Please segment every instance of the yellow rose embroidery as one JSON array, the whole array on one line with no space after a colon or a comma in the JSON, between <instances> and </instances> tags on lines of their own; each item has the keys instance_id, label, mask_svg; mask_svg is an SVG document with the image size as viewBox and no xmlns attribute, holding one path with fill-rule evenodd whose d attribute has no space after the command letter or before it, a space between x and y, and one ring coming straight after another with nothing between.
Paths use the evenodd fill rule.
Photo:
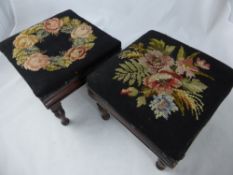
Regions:
<instances>
[{"instance_id":1,"label":"yellow rose embroidery","mask_svg":"<svg viewBox=\"0 0 233 175\"><path fill-rule=\"evenodd\" d=\"M38 41L38 39L35 35L31 35L19 34L21 35L17 36L13 43L15 47L21 49L30 48L35 45Z\"/></svg>"},{"instance_id":2,"label":"yellow rose embroidery","mask_svg":"<svg viewBox=\"0 0 233 175\"><path fill-rule=\"evenodd\" d=\"M92 27L86 24L81 24L80 26L76 28L71 32L71 36L73 39L80 38L86 38L93 32Z\"/></svg>"}]
</instances>

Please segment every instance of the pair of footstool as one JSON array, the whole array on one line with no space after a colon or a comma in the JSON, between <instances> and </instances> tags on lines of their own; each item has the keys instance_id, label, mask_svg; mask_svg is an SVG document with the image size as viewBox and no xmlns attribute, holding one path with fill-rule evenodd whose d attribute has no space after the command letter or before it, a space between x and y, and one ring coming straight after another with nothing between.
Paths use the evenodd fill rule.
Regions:
<instances>
[{"instance_id":1,"label":"pair of footstool","mask_svg":"<svg viewBox=\"0 0 233 175\"><path fill-rule=\"evenodd\" d=\"M162 170L166 167L174 168L179 161L184 157L189 147L200 131L207 123L218 107L231 90L233 85L233 72L232 68L205 54L165 35L154 31L148 32L121 52L121 43L69 10L31 27L1 43L0 48L10 61L31 87L36 96L40 98L46 107L51 109L65 126L69 121L65 116L60 101L87 81L89 95L96 101L103 119L108 120L110 115L114 116L124 125L152 151L158 156L157 167Z\"/></svg>"}]
</instances>

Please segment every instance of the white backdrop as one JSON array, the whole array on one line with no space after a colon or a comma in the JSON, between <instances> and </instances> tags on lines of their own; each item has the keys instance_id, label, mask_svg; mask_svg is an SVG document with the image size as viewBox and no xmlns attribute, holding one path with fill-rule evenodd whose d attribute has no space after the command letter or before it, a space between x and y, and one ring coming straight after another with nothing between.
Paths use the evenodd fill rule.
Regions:
<instances>
[{"instance_id":1,"label":"white backdrop","mask_svg":"<svg viewBox=\"0 0 233 175\"><path fill-rule=\"evenodd\" d=\"M42 104L33 94L27 85L1 53L0 56L0 175L104 175L189 175L232 175L233 171L233 92L226 98L213 117L194 142L184 158L174 170L158 171L153 164L158 158L117 121L113 118L107 122L100 119L95 103L88 97L85 86L68 97L63 102L67 115L73 122L67 127L61 126L57 119ZM40 21L68 8L72 9L80 15L107 32L122 41L123 48L132 42L148 30L153 29L169 35L179 40L205 52L217 58L223 62L233 67L233 23L229 22L230 4L225 0L116 0L87 0L83 1L79 0L12 0L15 13L15 26L13 34ZM7 34L1 30L1 39ZM2 5L3 1L0 1L0 10L4 9ZM2 24L6 18L0 20ZM2 10L0 14L6 14Z\"/></svg>"},{"instance_id":2,"label":"white backdrop","mask_svg":"<svg viewBox=\"0 0 233 175\"><path fill-rule=\"evenodd\" d=\"M15 16L12 2L9 0L1 0L0 5L0 41L8 37L8 35L12 32L13 28L15 25Z\"/></svg>"}]
</instances>

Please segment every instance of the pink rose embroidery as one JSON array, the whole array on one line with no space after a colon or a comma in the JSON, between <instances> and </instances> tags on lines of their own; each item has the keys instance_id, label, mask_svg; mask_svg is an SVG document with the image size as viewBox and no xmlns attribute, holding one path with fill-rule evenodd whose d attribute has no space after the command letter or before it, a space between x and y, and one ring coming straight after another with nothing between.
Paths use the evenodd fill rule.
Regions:
<instances>
[{"instance_id":1,"label":"pink rose embroidery","mask_svg":"<svg viewBox=\"0 0 233 175\"><path fill-rule=\"evenodd\" d=\"M53 19L49 19L44 22L44 27L46 31L53 34L57 34L62 26L63 24L63 23L60 19L56 18L51 18Z\"/></svg>"},{"instance_id":2,"label":"pink rose embroidery","mask_svg":"<svg viewBox=\"0 0 233 175\"><path fill-rule=\"evenodd\" d=\"M163 55L160 51L154 50L152 51L148 51L150 52L146 53L144 57L139 59L139 62L146 67L147 67L151 74L152 73L156 73L160 71L161 70L170 70L170 65L171 67L174 63L174 60L169 56L163 56Z\"/></svg>"},{"instance_id":3,"label":"pink rose embroidery","mask_svg":"<svg viewBox=\"0 0 233 175\"><path fill-rule=\"evenodd\" d=\"M41 69L46 67L49 63L49 57L40 53L37 53L33 54L25 61L24 66L25 69L33 71L37 71Z\"/></svg>"},{"instance_id":4,"label":"pink rose embroidery","mask_svg":"<svg viewBox=\"0 0 233 175\"><path fill-rule=\"evenodd\" d=\"M65 57L71 60L71 61L80 60L84 58L85 58L87 49L86 48L86 47L81 46L79 47L71 48L65 55Z\"/></svg>"}]
</instances>

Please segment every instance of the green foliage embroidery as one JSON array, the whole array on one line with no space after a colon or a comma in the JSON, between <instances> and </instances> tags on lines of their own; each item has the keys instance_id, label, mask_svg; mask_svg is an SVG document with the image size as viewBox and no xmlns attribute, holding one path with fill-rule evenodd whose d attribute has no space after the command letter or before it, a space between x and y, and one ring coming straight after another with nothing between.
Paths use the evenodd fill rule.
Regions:
<instances>
[{"instance_id":1,"label":"green foliage embroidery","mask_svg":"<svg viewBox=\"0 0 233 175\"><path fill-rule=\"evenodd\" d=\"M142 57L144 55L137 51L123 51L120 55L119 57L122 58L127 58L131 59L129 58L137 59Z\"/></svg>"},{"instance_id":2,"label":"green foliage embroidery","mask_svg":"<svg viewBox=\"0 0 233 175\"><path fill-rule=\"evenodd\" d=\"M186 55L183 47L180 47L180 48L177 55L177 59L179 60L183 60L184 59Z\"/></svg>"},{"instance_id":3,"label":"green foliage embroidery","mask_svg":"<svg viewBox=\"0 0 233 175\"><path fill-rule=\"evenodd\" d=\"M163 53L165 46L165 42L162 40L154 39L154 38L150 40L149 45L149 49L154 50L154 49L160 51L162 51Z\"/></svg>"},{"instance_id":4,"label":"green foliage embroidery","mask_svg":"<svg viewBox=\"0 0 233 175\"><path fill-rule=\"evenodd\" d=\"M138 44L133 44L130 46L128 47L131 49L135 51L137 51L141 53L141 52L145 52L144 44L142 43L136 43Z\"/></svg>"},{"instance_id":5,"label":"green foliage embroidery","mask_svg":"<svg viewBox=\"0 0 233 175\"><path fill-rule=\"evenodd\" d=\"M146 104L146 100L145 96L139 96L141 97L137 97L136 101L137 99L137 107L145 106L147 103Z\"/></svg>"},{"instance_id":6,"label":"green foliage embroidery","mask_svg":"<svg viewBox=\"0 0 233 175\"><path fill-rule=\"evenodd\" d=\"M74 28L72 25L67 25L63 27L62 26L61 32L68 34L72 32Z\"/></svg>"},{"instance_id":7,"label":"green foliage embroidery","mask_svg":"<svg viewBox=\"0 0 233 175\"><path fill-rule=\"evenodd\" d=\"M172 53L175 49L176 47L174 46L166 45L164 41L162 40L154 39L154 38L150 40L148 48L150 50L156 50L161 52L162 53L164 54L162 55L168 55L172 54Z\"/></svg>"},{"instance_id":8,"label":"green foliage embroidery","mask_svg":"<svg viewBox=\"0 0 233 175\"><path fill-rule=\"evenodd\" d=\"M191 79L184 79L182 80L183 86L184 88L194 93L200 93L204 91L206 88L207 90L207 86L199 80L198 79L194 79L190 80Z\"/></svg>"},{"instance_id":9,"label":"green foliage embroidery","mask_svg":"<svg viewBox=\"0 0 233 175\"><path fill-rule=\"evenodd\" d=\"M122 81L123 83L127 83L131 86L137 83L137 86L141 86L144 77L145 77L150 74L148 72L143 65L139 64L137 61L133 60L128 60L130 61L126 61L123 63L119 64L119 69L118 67L115 71L115 76L112 78L119 81Z\"/></svg>"},{"instance_id":10,"label":"green foliage embroidery","mask_svg":"<svg viewBox=\"0 0 233 175\"><path fill-rule=\"evenodd\" d=\"M164 55L171 55L173 51L174 51L176 47L174 46L166 46L165 48Z\"/></svg>"}]
</instances>

